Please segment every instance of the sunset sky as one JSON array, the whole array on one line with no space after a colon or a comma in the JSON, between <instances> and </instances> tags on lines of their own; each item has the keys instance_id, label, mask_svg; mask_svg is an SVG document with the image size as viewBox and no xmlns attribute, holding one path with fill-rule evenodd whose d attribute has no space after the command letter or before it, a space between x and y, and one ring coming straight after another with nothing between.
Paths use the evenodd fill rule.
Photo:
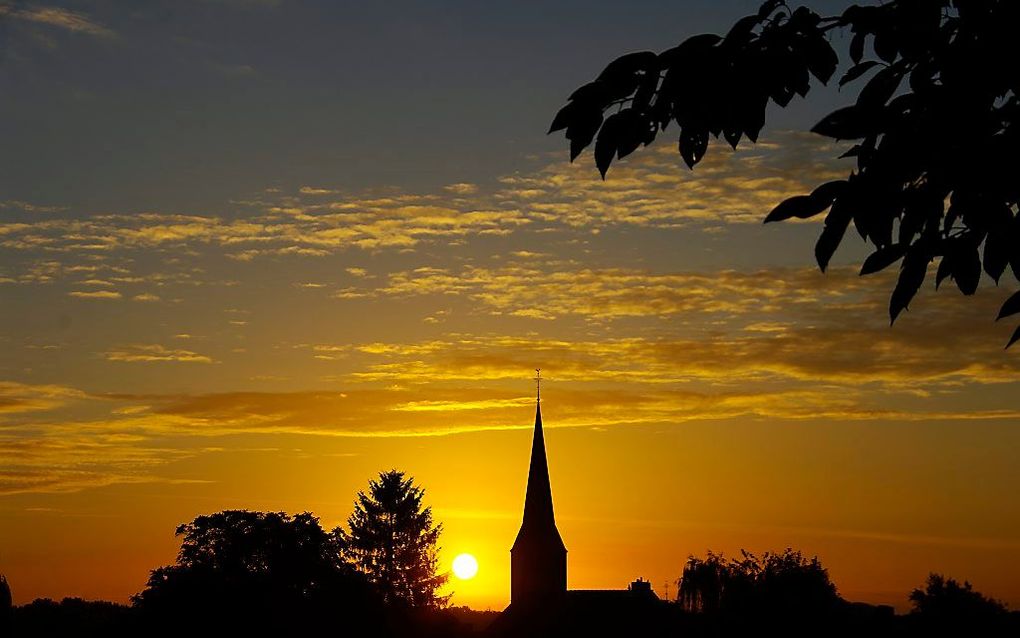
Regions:
<instances>
[{"instance_id":1,"label":"sunset sky","mask_svg":"<svg viewBox=\"0 0 1020 638\"><path fill-rule=\"evenodd\" d=\"M315 512L328 529L344 522L369 479L393 467L413 475L442 526L443 569L463 551L478 557L478 577L453 583L454 603L501 610L509 600L509 549L520 524L534 411L534 368L542 368L544 422L558 526L567 547L570 588L621 588L640 575L665 595L690 554L795 549L820 557L844 597L906 608L908 592L936 570L1020 608L1020 349L1002 350L1014 326L992 321L1011 288L985 280L974 299L929 283L892 328L886 310L895 273L857 277L865 245L852 231L824 276L813 263L819 223L760 224L775 203L850 171L838 145L803 132L847 96L832 88L774 111L757 146L715 146L693 173L683 165L671 136L613 166L603 183L588 153L570 165L564 139L544 134L565 98L617 55L640 49L663 50L696 33L723 32L756 2L346 2L299 0L188 0L0 2L0 565L19 605L41 596L126 600L177 553L176 525L227 508ZM815 2L818 11L834 11L841 3Z\"/></svg>"}]
</instances>

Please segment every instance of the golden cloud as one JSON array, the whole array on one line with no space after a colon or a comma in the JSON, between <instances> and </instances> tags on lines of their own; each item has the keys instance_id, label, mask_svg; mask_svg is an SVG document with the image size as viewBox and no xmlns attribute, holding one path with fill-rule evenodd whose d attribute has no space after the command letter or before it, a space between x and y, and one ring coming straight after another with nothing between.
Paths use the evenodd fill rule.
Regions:
<instances>
[{"instance_id":1,"label":"golden cloud","mask_svg":"<svg viewBox=\"0 0 1020 638\"><path fill-rule=\"evenodd\" d=\"M104 353L105 359L109 361L126 362L175 362L214 363L213 358L188 350L167 348L159 344L134 344L124 346L120 348L111 350Z\"/></svg>"},{"instance_id":2,"label":"golden cloud","mask_svg":"<svg viewBox=\"0 0 1020 638\"><path fill-rule=\"evenodd\" d=\"M79 219L47 219L0 224L0 246L12 250L99 254L110 251L217 247L239 262L266 256L325 256L348 249L407 249L425 242L448 241L467 236L507 235L519 229L560 230L625 225L671 228L693 226L709 230L728 224L759 223L770 208L786 197L811 190L817 182L846 174L846 167L830 158L835 148L813 136L789 133L776 135L778 142L735 152L716 147L696 172L680 171L673 149L655 148L621 164L605 183L589 167L557 160L540 169L502 178L497 188L484 189L474 184L451 184L438 193L343 196L324 188L302 187L298 193L311 199L280 196L279 202L254 203L257 210L248 216L226 217L145 212L126 215L96 215Z\"/></svg>"},{"instance_id":3,"label":"golden cloud","mask_svg":"<svg viewBox=\"0 0 1020 638\"><path fill-rule=\"evenodd\" d=\"M67 31L102 37L112 37L116 34L110 29L94 21L84 14L66 9L53 7L29 7L21 8L2 3L0 7L0 16L7 16L16 19L63 29Z\"/></svg>"}]
</instances>

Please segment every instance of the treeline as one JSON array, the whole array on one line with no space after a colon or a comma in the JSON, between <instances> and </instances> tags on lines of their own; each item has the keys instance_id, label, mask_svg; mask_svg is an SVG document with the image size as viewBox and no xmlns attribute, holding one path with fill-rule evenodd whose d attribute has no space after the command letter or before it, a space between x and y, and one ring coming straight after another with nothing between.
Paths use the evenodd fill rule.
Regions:
<instances>
[{"instance_id":1,"label":"treeline","mask_svg":"<svg viewBox=\"0 0 1020 638\"><path fill-rule=\"evenodd\" d=\"M817 557L808 558L791 548L779 553L765 553L761 557L743 551L738 559L709 552L705 558L690 557L678 582L676 603L688 636L742 636L764 631L789 636L867 636L871 638L890 636L1020 636L1020 612L1010 612L1004 604L975 591L969 582L961 582L932 573L923 585L904 596L913 606L909 614L896 615L892 607L851 602L842 598Z\"/></svg>"},{"instance_id":2,"label":"treeline","mask_svg":"<svg viewBox=\"0 0 1020 638\"><path fill-rule=\"evenodd\" d=\"M130 605L67 598L59 602L43 599L14 608L7 582L0 575L0 638L46 636L115 637L288 636L316 633L338 636L452 638L489 633L495 636L676 636L686 638L720 638L755 635L851 637L1020 636L1020 614L972 589L971 584L932 574L923 586L906 595L913 607L910 614L896 615L891 607L849 602L842 598L819 560L789 549L759 556L744 552L733 559L709 552L705 558L690 557L681 572L674 601L660 601L651 594L613 599L567 595L566 604L546 608L543 624L508 624L495 613L448 607L448 597L438 594L445 580L435 560L441 525L433 524L430 509L422 504L424 492L400 472L391 471L370 482L368 491L359 493L347 527L326 531L314 515L231 510L198 517L175 530L182 543L174 564L152 570L145 588L133 597Z\"/></svg>"},{"instance_id":3,"label":"treeline","mask_svg":"<svg viewBox=\"0 0 1020 638\"><path fill-rule=\"evenodd\" d=\"M423 504L424 491L400 471L392 470L369 482L369 490L358 493L348 526L326 531L314 515L232 510L201 516L175 529L182 542L175 563L152 570L145 589L132 597L130 605L68 599L58 602L43 599L11 610L7 620L14 636L290 636L309 631L344 636L459 636L473 633L494 614L447 608L448 597L438 594L447 577L438 569L437 554L441 525L433 524L431 509Z\"/></svg>"}]
</instances>

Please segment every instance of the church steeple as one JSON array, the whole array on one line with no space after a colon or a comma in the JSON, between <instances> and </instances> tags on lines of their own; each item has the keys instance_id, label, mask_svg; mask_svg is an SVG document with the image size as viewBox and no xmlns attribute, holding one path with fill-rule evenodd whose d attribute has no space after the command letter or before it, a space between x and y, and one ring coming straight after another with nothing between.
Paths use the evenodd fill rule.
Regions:
<instances>
[{"instance_id":1,"label":"church steeple","mask_svg":"<svg viewBox=\"0 0 1020 638\"><path fill-rule=\"evenodd\" d=\"M542 425L540 389L539 385L536 402L536 411L523 521L523 526L551 526L555 528L551 491ZM536 377L536 381L540 384L540 377Z\"/></svg>"},{"instance_id":2,"label":"church steeple","mask_svg":"<svg viewBox=\"0 0 1020 638\"><path fill-rule=\"evenodd\" d=\"M541 416L540 375L535 378L539 385L536 400L536 412L522 526L511 550L511 603L527 605L547 602L566 592L566 550L555 524L551 490Z\"/></svg>"}]
</instances>

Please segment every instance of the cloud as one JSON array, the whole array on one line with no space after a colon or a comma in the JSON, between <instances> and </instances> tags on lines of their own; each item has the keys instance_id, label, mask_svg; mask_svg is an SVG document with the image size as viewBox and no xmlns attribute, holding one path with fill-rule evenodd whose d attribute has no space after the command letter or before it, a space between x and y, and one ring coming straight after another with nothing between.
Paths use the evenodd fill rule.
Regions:
<instances>
[{"instance_id":1,"label":"cloud","mask_svg":"<svg viewBox=\"0 0 1020 638\"><path fill-rule=\"evenodd\" d=\"M377 288L346 288L344 296L405 297L439 295L453 295L468 298L493 314L546 319L575 315L598 321L630 317L659 317L693 312L728 316L778 311L799 305L841 300L865 287L874 287L874 282L842 277L838 286L814 269L762 269L750 272L727 270L713 272L659 273L636 269L612 268L565 268L561 265L533 261L528 265L510 265L496 268L469 266L459 270L424 267L389 274L385 284Z\"/></svg>"},{"instance_id":2,"label":"cloud","mask_svg":"<svg viewBox=\"0 0 1020 638\"><path fill-rule=\"evenodd\" d=\"M778 141L735 152L715 147L694 173L679 169L673 148L651 148L614 169L612 177L604 182L584 163L570 164L558 158L542 168L503 177L494 188L458 183L432 193L365 193L343 196L328 189L302 186L297 197L275 193L276 201L252 202L255 209L248 214L229 217L149 212L95 215L78 219L38 219L0 224L0 246L9 250L96 254L130 250L202 250L212 247L243 263L264 257L323 257L350 249L399 251L468 237L507 236L519 231L598 231L609 226L633 226L668 229L688 226L710 232L732 224L759 223L770 208L787 196L809 191L820 181L845 174L848 168L830 157L839 150L815 137L789 133L776 135Z\"/></svg>"},{"instance_id":3,"label":"cloud","mask_svg":"<svg viewBox=\"0 0 1020 638\"><path fill-rule=\"evenodd\" d=\"M299 193L306 195L325 195L336 194L337 191L329 189L319 188L308 186L303 186L299 188Z\"/></svg>"},{"instance_id":4,"label":"cloud","mask_svg":"<svg viewBox=\"0 0 1020 638\"><path fill-rule=\"evenodd\" d=\"M61 407L73 400L84 398L86 394L79 390L61 385L37 385L8 381L0 381L0 416L40 411L51 410Z\"/></svg>"},{"instance_id":5,"label":"cloud","mask_svg":"<svg viewBox=\"0 0 1020 638\"><path fill-rule=\"evenodd\" d=\"M0 16L7 16L16 19L57 28L71 32L100 37L114 37L114 32L108 28L94 21L85 14L61 8L51 7L32 6L21 8L6 4L0 4Z\"/></svg>"},{"instance_id":6,"label":"cloud","mask_svg":"<svg viewBox=\"0 0 1020 638\"><path fill-rule=\"evenodd\" d=\"M461 196L476 194L479 190L479 185L467 183L455 183L444 186L444 190L450 193Z\"/></svg>"},{"instance_id":7,"label":"cloud","mask_svg":"<svg viewBox=\"0 0 1020 638\"><path fill-rule=\"evenodd\" d=\"M68 292L68 296L86 299L94 299L107 300L120 299L122 296L120 292L107 290L98 290L96 291L74 291Z\"/></svg>"},{"instance_id":8,"label":"cloud","mask_svg":"<svg viewBox=\"0 0 1020 638\"><path fill-rule=\"evenodd\" d=\"M111 350L104 353L105 359L109 361L124 362L178 362L201 363L214 363L213 358L188 350L167 348L158 344L134 344Z\"/></svg>"}]
</instances>

